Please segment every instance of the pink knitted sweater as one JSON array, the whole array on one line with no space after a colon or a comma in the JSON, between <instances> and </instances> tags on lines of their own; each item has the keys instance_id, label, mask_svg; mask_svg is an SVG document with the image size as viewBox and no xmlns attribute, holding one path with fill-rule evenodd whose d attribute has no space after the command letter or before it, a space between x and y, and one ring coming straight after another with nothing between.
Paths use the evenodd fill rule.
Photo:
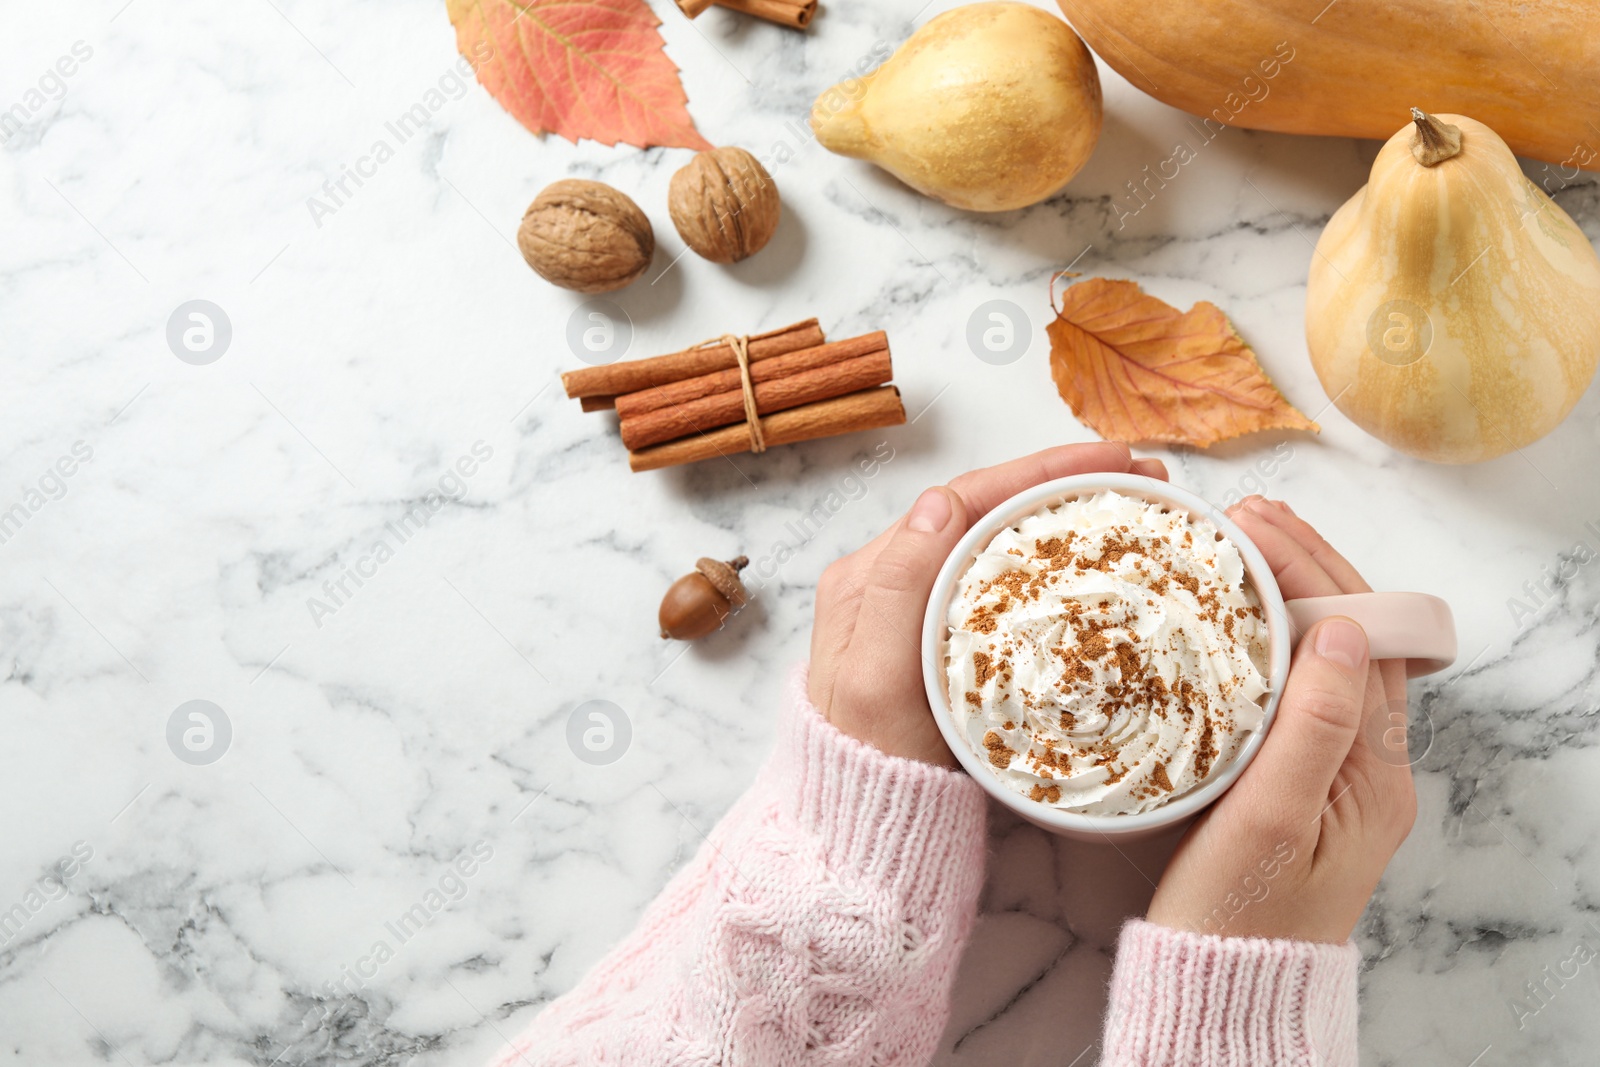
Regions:
<instances>
[{"instance_id":1,"label":"pink knitted sweater","mask_svg":"<svg viewBox=\"0 0 1600 1067\"><path fill-rule=\"evenodd\" d=\"M779 745L752 785L643 915L637 928L572 990L549 1005L495 1065L499 1067L925 1067L938 1049L957 963L973 923L983 875L985 798L966 775L880 753L834 730L808 701L804 669L793 675ZM1356 1063L1355 946L1202 936L1132 921L1120 937L1102 1053L1102 1067L1349 1067Z\"/></svg>"}]
</instances>

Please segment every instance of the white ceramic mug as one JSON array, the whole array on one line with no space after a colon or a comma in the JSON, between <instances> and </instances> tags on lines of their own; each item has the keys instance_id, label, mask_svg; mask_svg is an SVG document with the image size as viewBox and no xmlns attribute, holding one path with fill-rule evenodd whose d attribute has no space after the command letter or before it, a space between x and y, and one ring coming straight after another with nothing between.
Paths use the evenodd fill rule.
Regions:
<instances>
[{"instance_id":1,"label":"white ceramic mug","mask_svg":"<svg viewBox=\"0 0 1600 1067\"><path fill-rule=\"evenodd\" d=\"M1386 592L1305 598L1286 602L1262 553L1223 512L1193 493L1163 481L1127 474L1094 473L1059 479L1038 485L1010 498L974 524L954 548L935 581L923 623L922 656L925 687L938 727L959 762L991 795L1029 821L1057 834L1090 841L1122 841L1147 837L1191 819L1225 792L1258 752L1270 727L1287 679L1292 649L1301 634L1318 620L1335 615L1351 616L1367 630L1372 660L1407 659L1410 676L1440 671L1457 657L1453 616L1444 600L1422 593ZM1136 814L1092 815L1060 811L1008 789L964 736L964 723L953 713L947 687L948 607L958 581L997 533L1044 509L1107 489L1168 507L1213 524L1238 547L1248 579L1258 594L1268 625L1268 684L1262 727L1249 737L1233 762L1201 786L1152 810Z\"/></svg>"}]
</instances>

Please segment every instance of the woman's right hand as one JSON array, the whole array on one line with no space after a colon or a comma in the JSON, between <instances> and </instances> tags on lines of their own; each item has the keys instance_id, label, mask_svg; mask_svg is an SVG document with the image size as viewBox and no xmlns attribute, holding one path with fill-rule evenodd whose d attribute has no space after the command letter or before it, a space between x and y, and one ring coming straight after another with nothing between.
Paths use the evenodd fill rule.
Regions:
<instances>
[{"instance_id":1,"label":"woman's right hand","mask_svg":"<svg viewBox=\"0 0 1600 1067\"><path fill-rule=\"evenodd\" d=\"M1350 619L1325 619L1305 634L1296 652L1276 718L1260 750L1233 787L1188 830L1171 859L1148 911L1149 921L1173 928L1227 936L1342 942L1349 938L1386 865L1415 822L1416 802L1404 736L1405 682L1404 662L1369 662L1366 634ZM1355 569L1286 505L1251 496L1228 512L1266 556L1286 599L1371 591Z\"/></svg>"}]
</instances>

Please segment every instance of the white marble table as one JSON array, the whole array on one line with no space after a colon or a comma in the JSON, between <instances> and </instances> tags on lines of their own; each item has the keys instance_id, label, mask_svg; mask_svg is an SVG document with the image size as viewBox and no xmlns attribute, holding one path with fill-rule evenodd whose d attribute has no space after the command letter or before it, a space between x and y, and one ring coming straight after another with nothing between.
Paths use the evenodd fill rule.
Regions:
<instances>
[{"instance_id":1,"label":"white marble table","mask_svg":"<svg viewBox=\"0 0 1600 1067\"><path fill-rule=\"evenodd\" d=\"M784 668L803 653L820 568L879 529L927 483L1056 442L1092 439L1056 396L1046 368L1047 278L1058 267L1136 279L1174 305L1209 298L1226 309L1290 399L1323 423L1321 438L1272 435L1166 457L1176 479L1217 500L1255 488L1291 500L1379 584L1446 595L1460 620L1462 663L1412 689L1427 754L1417 767L1422 814L1361 926L1365 1062L1416 1066L1593 1063L1600 964L1573 962L1580 939L1600 949L1597 627L1600 533L1600 393L1524 456L1453 470L1397 457L1328 407L1307 360L1300 322L1308 257L1322 222L1362 181L1376 144L1224 130L1141 208L1127 189L1191 134L1184 118L1104 71L1108 114L1099 153L1062 196L1022 213L963 216L808 142L802 119L813 96L947 1L830 5L803 36L713 10L692 25L658 2L701 129L772 158L786 214L771 248L731 270L686 256L664 213L666 181L688 155L534 139L475 86L448 101L331 214L307 207L456 64L453 35L440 2L90 0L5 7L0 107L23 102L61 57L89 51L0 150L1 508L29 507L0 543L0 907L13 917L0 946L0 1062L24 1064L475 1064L493 1053L617 939L748 781L769 743ZM616 296L633 322L632 355L818 315L833 336L888 329L912 425L651 475L630 475L609 417L581 415L554 387L576 298L534 278L510 240L524 206L544 183L565 175L598 177L633 193L654 219L660 246L649 278ZM986 912L962 973L940 1064L1090 1064L1115 927L1147 898L1162 849L1117 854L1054 840L996 813ZM657 597L699 555L787 556L739 625L684 653L654 634ZM1010 365L982 363L964 340L969 316L993 298L1027 309L1032 345ZM596 767L568 749L567 720L587 700L613 701L632 725L622 758ZM191 366L168 349L168 318L194 298L214 302L232 325L221 359ZM221 709L213 764L180 761L167 737L176 709L198 699ZM1556 196L1592 238L1600 237L1600 185L1585 175ZM849 463L884 444L892 458L859 487L844 480ZM1529 618L1515 618L1509 601L1564 572ZM835 489L847 499L820 527L792 525ZM421 504L429 520L401 538L391 528Z\"/></svg>"}]
</instances>

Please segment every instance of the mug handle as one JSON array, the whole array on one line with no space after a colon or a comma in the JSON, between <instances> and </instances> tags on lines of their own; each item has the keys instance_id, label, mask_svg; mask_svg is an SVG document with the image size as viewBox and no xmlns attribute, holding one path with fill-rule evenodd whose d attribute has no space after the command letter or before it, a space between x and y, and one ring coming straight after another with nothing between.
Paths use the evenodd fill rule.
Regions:
<instances>
[{"instance_id":1,"label":"mug handle","mask_svg":"<svg viewBox=\"0 0 1600 1067\"><path fill-rule=\"evenodd\" d=\"M1371 660L1406 659L1408 678L1439 672L1453 663L1457 656L1457 641L1453 615L1447 603L1438 597L1416 592L1371 592L1295 599L1286 602L1294 644L1315 623L1331 616L1346 616L1358 622L1368 634Z\"/></svg>"}]
</instances>

